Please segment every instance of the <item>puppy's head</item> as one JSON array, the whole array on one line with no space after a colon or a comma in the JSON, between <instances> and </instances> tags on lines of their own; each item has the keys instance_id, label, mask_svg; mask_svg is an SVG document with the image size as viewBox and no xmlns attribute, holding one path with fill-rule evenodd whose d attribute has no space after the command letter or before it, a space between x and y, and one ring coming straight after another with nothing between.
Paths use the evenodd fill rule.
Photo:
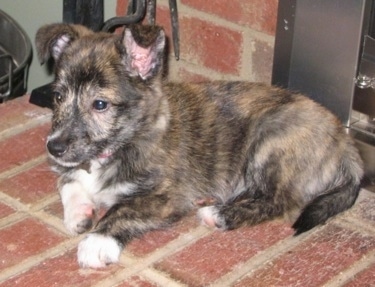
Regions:
<instances>
[{"instance_id":1,"label":"puppy's head","mask_svg":"<svg viewBox=\"0 0 375 287\"><path fill-rule=\"evenodd\" d=\"M50 156L56 164L65 167L74 167L94 159L105 158L113 154L122 146L141 136L149 129L160 111L160 102L162 98L161 88L161 74L165 41L164 31L159 27L135 25L125 29L123 36L114 35L105 33L95 33L82 26L63 24L51 24L39 29L36 36L36 45L39 59L43 62L51 57L55 60L54 105L52 127L47 143L47 148Z\"/></svg>"}]
</instances>

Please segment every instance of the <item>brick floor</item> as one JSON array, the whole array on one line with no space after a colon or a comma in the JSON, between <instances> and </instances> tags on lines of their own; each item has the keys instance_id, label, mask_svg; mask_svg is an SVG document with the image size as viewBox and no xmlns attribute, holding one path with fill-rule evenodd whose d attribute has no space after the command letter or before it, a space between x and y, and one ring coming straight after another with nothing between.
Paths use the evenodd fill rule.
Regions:
<instances>
[{"instance_id":1,"label":"brick floor","mask_svg":"<svg viewBox=\"0 0 375 287\"><path fill-rule=\"evenodd\" d=\"M33 286L44 287L55 286L91 286L96 282L105 277L110 275L120 266L111 266L106 270L79 270L79 267L76 262L76 249L65 252L59 256L50 258L31 268L25 272L15 276L4 282L1 286Z\"/></svg>"},{"instance_id":2,"label":"brick floor","mask_svg":"<svg viewBox=\"0 0 375 287\"><path fill-rule=\"evenodd\" d=\"M277 220L228 232L219 232L200 226L193 213L170 229L155 231L131 242L122 254L119 264L101 270L80 269L76 261L76 248L80 238L67 236L62 225L62 207L55 190L56 176L49 170L45 154L45 141L49 126L50 111L29 104L26 96L0 105L0 148L2 152L0 159L0 286L111 286L134 287L179 286L346 286L375 286L375 194L363 190L359 201L351 210L331 220L325 225L317 228L306 234L296 237L287 223Z\"/></svg>"},{"instance_id":3,"label":"brick floor","mask_svg":"<svg viewBox=\"0 0 375 287\"><path fill-rule=\"evenodd\" d=\"M257 271L234 286L318 286L322 285L330 279L333 275L337 275L375 248L375 237L362 234L356 231L349 230L330 224L324 229L313 235L307 240L274 260L269 262Z\"/></svg>"},{"instance_id":4,"label":"brick floor","mask_svg":"<svg viewBox=\"0 0 375 287\"><path fill-rule=\"evenodd\" d=\"M256 254L282 239L292 234L292 230L287 227L271 222L252 227L239 229L233 231L223 232L217 231L201 239L182 250L165 259L157 265L160 269L171 274L175 278L193 286L206 286L212 283L244 262L248 260Z\"/></svg>"},{"instance_id":5,"label":"brick floor","mask_svg":"<svg viewBox=\"0 0 375 287\"><path fill-rule=\"evenodd\" d=\"M1 230L0 235L0 262L2 269L13 265L31 256L34 256L56 245L64 240L64 236L60 235L55 232L48 226L32 218L28 218L6 227Z\"/></svg>"},{"instance_id":6,"label":"brick floor","mask_svg":"<svg viewBox=\"0 0 375 287\"><path fill-rule=\"evenodd\" d=\"M180 235L187 232L197 226L198 224L197 220L193 217L188 217L183 219L172 229L154 231L144 235L142 238L133 240L128 246L127 249L128 250L137 256L145 256L150 253L165 245L169 242L175 239Z\"/></svg>"},{"instance_id":7,"label":"brick floor","mask_svg":"<svg viewBox=\"0 0 375 287\"><path fill-rule=\"evenodd\" d=\"M50 194L55 193L55 189L56 179L55 175L51 172L47 163L43 163L37 166L36 166L29 170L20 173L12 177L5 179L0 182L0 190L6 194L13 197L18 199L22 202L27 203L32 203L36 202L41 199ZM36 186L35 182L39 183Z\"/></svg>"},{"instance_id":8,"label":"brick floor","mask_svg":"<svg viewBox=\"0 0 375 287\"><path fill-rule=\"evenodd\" d=\"M37 157L44 155L45 151L44 145L46 136L49 129L50 124L45 124L26 131L0 142L0 150L2 151L2 155L0 165L0 172L19 167L23 164ZM5 151L7 151L5 156Z\"/></svg>"},{"instance_id":9,"label":"brick floor","mask_svg":"<svg viewBox=\"0 0 375 287\"><path fill-rule=\"evenodd\" d=\"M126 281L119 284L118 287L157 287L158 285L154 283L148 281L138 276L130 277L128 281L127 279Z\"/></svg>"}]
</instances>

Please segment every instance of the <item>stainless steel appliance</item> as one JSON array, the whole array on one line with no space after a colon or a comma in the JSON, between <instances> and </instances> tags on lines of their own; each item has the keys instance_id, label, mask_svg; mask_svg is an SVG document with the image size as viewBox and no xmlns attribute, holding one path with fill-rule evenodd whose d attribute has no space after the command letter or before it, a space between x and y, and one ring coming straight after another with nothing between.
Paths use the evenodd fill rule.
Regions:
<instances>
[{"instance_id":1,"label":"stainless steel appliance","mask_svg":"<svg viewBox=\"0 0 375 287\"><path fill-rule=\"evenodd\" d=\"M375 179L375 0L280 0L279 5L272 80L273 84L305 93L310 97L328 108L338 116L349 133L355 138L365 163L366 177L370 189L374 189Z\"/></svg>"}]
</instances>

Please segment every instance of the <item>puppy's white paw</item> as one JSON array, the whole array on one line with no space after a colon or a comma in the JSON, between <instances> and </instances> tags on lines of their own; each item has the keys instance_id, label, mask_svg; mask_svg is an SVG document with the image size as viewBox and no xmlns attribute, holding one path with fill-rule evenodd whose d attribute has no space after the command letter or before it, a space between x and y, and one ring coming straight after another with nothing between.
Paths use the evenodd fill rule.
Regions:
<instances>
[{"instance_id":1,"label":"puppy's white paw","mask_svg":"<svg viewBox=\"0 0 375 287\"><path fill-rule=\"evenodd\" d=\"M64 212L64 224L70 234L75 235L80 234L90 229L92 226L95 215L94 205L90 203L84 203L82 204L72 204L65 207Z\"/></svg>"},{"instance_id":2,"label":"puppy's white paw","mask_svg":"<svg viewBox=\"0 0 375 287\"><path fill-rule=\"evenodd\" d=\"M85 239L84 239L79 243L77 255L78 257L78 262L81 267L88 268L101 268L105 267L110 264L118 262L122 249L119 245L117 241L111 237L93 233L87 235Z\"/></svg>"},{"instance_id":3,"label":"puppy's white paw","mask_svg":"<svg viewBox=\"0 0 375 287\"><path fill-rule=\"evenodd\" d=\"M198 211L198 217L199 217L202 224L209 227L216 227L221 229L225 229L226 228L225 224L225 220L221 217L219 213L219 209L215 206L205 206L207 207L200 208Z\"/></svg>"}]
</instances>

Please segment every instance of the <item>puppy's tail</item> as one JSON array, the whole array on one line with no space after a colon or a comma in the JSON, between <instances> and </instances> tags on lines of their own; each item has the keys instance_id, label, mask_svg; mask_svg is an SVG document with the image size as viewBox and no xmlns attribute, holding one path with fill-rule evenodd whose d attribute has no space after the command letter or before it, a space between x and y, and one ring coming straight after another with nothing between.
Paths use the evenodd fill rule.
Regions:
<instances>
[{"instance_id":1,"label":"puppy's tail","mask_svg":"<svg viewBox=\"0 0 375 287\"><path fill-rule=\"evenodd\" d=\"M321 195L316 198L304 208L302 212L296 221L293 225L293 227L295 230L295 235L297 235L307 231L320 224L324 223L327 219L340 213L350 208L355 202L358 196L360 188L360 183L352 181L340 186L336 187L327 193Z\"/></svg>"}]
</instances>

